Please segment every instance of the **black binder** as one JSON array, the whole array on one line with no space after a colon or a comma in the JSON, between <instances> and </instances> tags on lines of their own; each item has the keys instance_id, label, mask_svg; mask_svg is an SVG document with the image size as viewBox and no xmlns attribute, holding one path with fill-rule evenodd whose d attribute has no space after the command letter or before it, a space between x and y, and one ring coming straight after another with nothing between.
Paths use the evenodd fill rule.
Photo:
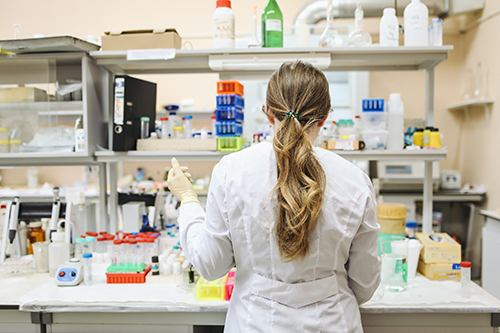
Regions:
<instances>
[{"instance_id":1,"label":"black binder","mask_svg":"<svg viewBox=\"0 0 500 333\"><path fill-rule=\"evenodd\" d=\"M151 82L124 75L116 75L114 83L113 144L113 151L123 151L136 150L137 145L137 141L141 136L141 117L149 117L149 134L155 130L156 108L156 84Z\"/></svg>"}]
</instances>

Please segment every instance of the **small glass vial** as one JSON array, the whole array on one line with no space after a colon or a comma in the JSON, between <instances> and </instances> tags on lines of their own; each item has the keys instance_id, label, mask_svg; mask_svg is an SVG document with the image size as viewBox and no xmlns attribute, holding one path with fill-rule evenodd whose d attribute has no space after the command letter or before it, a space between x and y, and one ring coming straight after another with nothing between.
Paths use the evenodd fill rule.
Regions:
<instances>
[{"instance_id":1,"label":"small glass vial","mask_svg":"<svg viewBox=\"0 0 500 333\"><path fill-rule=\"evenodd\" d=\"M74 257L78 259L82 260L83 258L85 243L85 239L83 238L77 238L75 241L75 248Z\"/></svg>"},{"instance_id":2,"label":"small glass vial","mask_svg":"<svg viewBox=\"0 0 500 333\"><path fill-rule=\"evenodd\" d=\"M152 259L152 268L151 266L152 275L158 275L160 274L159 267L159 260L158 256L153 256Z\"/></svg>"},{"instance_id":3,"label":"small glass vial","mask_svg":"<svg viewBox=\"0 0 500 333\"><path fill-rule=\"evenodd\" d=\"M91 285L92 283L92 257L93 257L92 253L85 253L83 254L84 272L84 284L87 285Z\"/></svg>"},{"instance_id":4,"label":"small glass vial","mask_svg":"<svg viewBox=\"0 0 500 333\"><path fill-rule=\"evenodd\" d=\"M141 139L145 139L149 138L149 128L150 118L148 117L141 117Z\"/></svg>"},{"instance_id":5,"label":"small glass vial","mask_svg":"<svg viewBox=\"0 0 500 333\"><path fill-rule=\"evenodd\" d=\"M462 297L466 298L470 298L472 296L472 292L471 271L471 262L467 261L463 261L460 263L461 271L461 291Z\"/></svg>"},{"instance_id":6,"label":"small glass vial","mask_svg":"<svg viewBox=\"0 0 500 333\"><path fill-rule=\"evenodd\" d=\"M170 135L169 130L169 126L168 117L162 117L161 120L161 139L169 139Z\"/></svg>"}]
</instances>

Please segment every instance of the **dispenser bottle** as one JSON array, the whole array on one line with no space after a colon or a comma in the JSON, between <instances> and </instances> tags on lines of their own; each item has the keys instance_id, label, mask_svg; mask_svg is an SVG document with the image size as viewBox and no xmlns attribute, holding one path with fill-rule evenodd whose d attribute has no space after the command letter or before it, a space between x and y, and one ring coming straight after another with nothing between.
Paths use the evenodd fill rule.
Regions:
<instances>
[{"instance_id":1,"label":"dispenser bottle","mask_svg":"<svg viewBox=\"0 0 500 333\"><path fill-rule=\"evenodd\" d=\"M348 46L355 47L361 47L370 46L372 43L372 39L369 33L363 30L363 21L364 13L362 9L361 5L358 1L357 6L355 13L355 28L353 32L349 36L348 42Z\"/></svg>"},{"instance_id":2,"label":"dispenser bottle","mask_svg":"<svg viewBox=\"0 0 500 333\"><path fill-rule=\"evenodd\" d=\"M213 49L228 48L235 48L235 21L234 14L231 8L231 0L217 0L216 5L217 7L212 16L213 22Z\"/></svg>"},{"instance_id":3,"label":"dispenser bottle","mask_svg":"<svg viewBox=\"0 0 500 333\"><path fill-rule=\"evenodd\" d=\"M396 16L396 12L394 8L384 8L383 15L380 22L380 46L389 47L395 47L399 46L399 24L398 20Z\"/></svg>"},{"instance_id":4,"label":"dispenser bottle","mask_svg":"<svg viewBox=\"0 0 500 333\"><path fill-rule=\"evenodd\" d=\"M276 1L277 0L269 0L264 9L262 16L262 47L283 47L283 16L281 11Z\"/></svg>"},{"instance_id":5,"label":"dispenser bottle","mask_svg":"<svg viewBox=\"0 0 500 333\"><path fill-rule=\"evenodd\" d=\"M404 46L428 46L429 39L428 36L428 7L419 0L412 0L412 2L405 8L404 13Z\"/></svg>"},{"instance_id":6,"label":"dispenser bottle","mask_svg":"<svg viewBox=\"0 0 500 333\"><path fill-rule=\"evenodd\" d=\"M54 278L60 265L70 259L70 244L65 242L65 232L53 232L52 235L52 243L49 244L48 253L49 251L49 275Z\"/></svg>"}]
</instances>

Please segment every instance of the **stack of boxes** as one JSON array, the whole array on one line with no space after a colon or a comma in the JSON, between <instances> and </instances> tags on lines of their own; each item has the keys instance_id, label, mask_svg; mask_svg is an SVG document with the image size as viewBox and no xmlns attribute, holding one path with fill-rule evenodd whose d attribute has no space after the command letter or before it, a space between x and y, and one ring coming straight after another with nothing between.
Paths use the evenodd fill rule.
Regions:
<instances>
[{"instance_id":1,"label":"stack of boxes","mask_svg":"<svg viewBox=\"0 0 500 333\"><path fill-rule=\"evenodd\" d=\"M459 281L461 276L460 264L461 260L461 245L446 233L437 233L433 234L425 233L416 233L416 239L422 243L423 247L421 251L418 266L418 271L429 279L434 280L454 280Z\"/></svg>"},{"instance_id":2,"label":"stack of boxes","mask_svg":"<svg viewBox=\"0 0 500 333\"><path fill-rule=\"evenodd\" d=\"M245 141L242 136L243 132L244 112L244 90L243 85L236 81L219 81L217 84L217 98L216 123L217 149L221 151L236 151L241 149Z\"/></svg>"},{"instance_id":3,"label":"stack of boxes","mask_svg":"<svg viewBox=\"0 0 500 333\"><path fill-rule=\"evenodd\" d=\"M386 147L387 134L386 127L386 112L384 112L384 99L364 99L362 102L362 108L363 112L362 116L364 129L362 134L366 149L385 149Z\"/></svg>"}]
</instances>

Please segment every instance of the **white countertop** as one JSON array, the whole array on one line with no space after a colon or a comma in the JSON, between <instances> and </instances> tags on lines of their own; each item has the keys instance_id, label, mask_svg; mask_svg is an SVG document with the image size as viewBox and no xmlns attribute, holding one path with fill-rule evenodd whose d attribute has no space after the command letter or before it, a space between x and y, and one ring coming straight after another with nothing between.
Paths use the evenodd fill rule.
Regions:
<instances>
[{"instance_id":1,"label":"white countertop","mask_svg":"<svg viewBox=\"0 0 500 333\"><path fill-rule=\"evenodd\" d=\"M147 276L146 284L106 284L102 274L94 275L94 283L90 286L81 285L74 287L59 287L55 285L54 279L45 274L33 274L29 276L23 276L0 279L0 305L19 305L21 311L72 312L222 312L227 311L228 302L222 301L216 301L202 302L196 301L195 288L189 288L183 284L181 276ZM431 281L420 275L409 282L407 290L399 293L385 291L384 296L378 301L370 301L361 306L361 313L400 313L404 312L421 313L425 312L448 313L491 313L500 312L500 301L475 284L473 286L473 296L469 298L463 298L460 293L461 283L452 281Z\"/></svg>"}]
</instances>

